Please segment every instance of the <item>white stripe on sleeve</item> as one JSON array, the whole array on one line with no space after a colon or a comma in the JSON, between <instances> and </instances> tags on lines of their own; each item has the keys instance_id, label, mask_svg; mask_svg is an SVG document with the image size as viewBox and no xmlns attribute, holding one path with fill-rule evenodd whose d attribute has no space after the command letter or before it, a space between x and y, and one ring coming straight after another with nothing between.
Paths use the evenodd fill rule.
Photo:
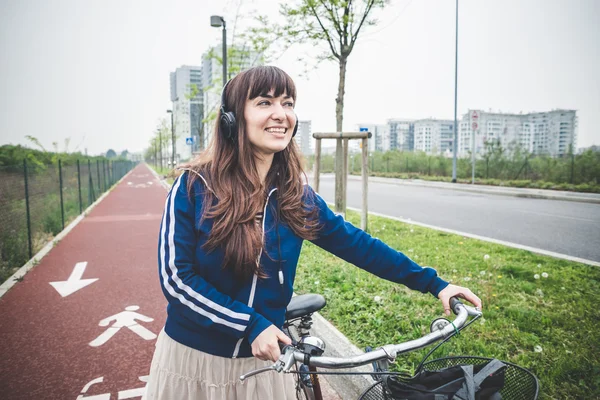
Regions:
<instances>
[{"instance_id":1,"label":"white stripe on sleeve","mask_svg":"<svg viewBox=\"0 0 600 400\"><path fill-rule=\"evenodd\" d=\"M170 219L168 244L170 252L169 263L169 268L172 273L172 277L173 281L178 288L203 304L232 318L249 321L251 315L242 313L237 313L210 300L183 283L177 274L177 268L174 262L175 257L174 234L174 208L175 196L181 182L181 177L179 177L176 182L171 193L167 198L165 206L168 208ZM166 217L167 213L165 212L163 217L160 241L161 261L161 273L163 280L163 285L169 294L194 311L210 319L215 323L219 323L242 332L247 328L243 325L230 322L211 313L199 307L195 304L186 299L183 295L175 291L168 281L169 277L166 270L165 261L166 256L165 251L164 236L166 232Z\"/></svg>"}]
</instances>

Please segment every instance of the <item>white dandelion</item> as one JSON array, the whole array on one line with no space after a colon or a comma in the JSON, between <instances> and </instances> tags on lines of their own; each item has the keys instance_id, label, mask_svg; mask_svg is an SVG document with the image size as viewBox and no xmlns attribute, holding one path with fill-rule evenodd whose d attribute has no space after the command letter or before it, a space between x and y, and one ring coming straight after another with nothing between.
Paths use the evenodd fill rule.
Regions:
<instances>
[{"instance_id":1,"label":"white dandelion","mask_svg":"<svg viewBox=\"0 0 600 400\"><path fill-rule=\"evenodd\" d=\"M548 276L548 273L544 272L540 275L544 278L548 278L549 274Z\"/></svg>"},{"instance_id":2,"label":"white dandelion","mask_svg":"<svg viewBox=\"0 0 600 400\"><path fill-rule=\"evenodd\" d=\"M383 299L379 296L375 296L374 299L375 302L380 303L382 300Z\"/></svg>"},{"instance_id":3,"label":"white dandelion","mask_svg":"<svg viewBox=\"0 0 600 400\"><path fill-rule=\"evenodd\" d=\"M472 279L470 277L466 277L462 279L465 281L469 281Z\"/></svg>"},{"instance_id":4,"label":"white dandelion","mask_svg":"<svg viewBox=\"0 0 600 400\"><path fill-rule=\"evenodd\" d=\"M481 271L480 274L481 276L485 276L486 275L486 271Z\"/></svg>"},{"instance_id":5,"label":"white dandelion","mask_svg":"<svg viewBox=\"0 0 600 400\"><path fill-rule=\"evenodd\" d=\"M534 347L534 351L537 353L541 353L543 350L541 346L537 345Z\"/></svg>"},{"instance_id":6,"label":"white dandelion","mask_svg":"<svg viewBox=\"0 0 600 400\"><path fill-rule=\"evenodd\" d=\"M484 255L484 260L487 260L485 261L489 260L490 256L487 254Z\"/></svg>"},{"instance_id":7,"label":"white dandelion","mask_svg":"<svg viewBox=\"0 0 600 400\"><path fill-rule=\"evenodd\" d=\"M535 274L534 277L534 279L537 279L535 280L540 279L540 275L539 274Z\"/></svg>"}]
</instances>

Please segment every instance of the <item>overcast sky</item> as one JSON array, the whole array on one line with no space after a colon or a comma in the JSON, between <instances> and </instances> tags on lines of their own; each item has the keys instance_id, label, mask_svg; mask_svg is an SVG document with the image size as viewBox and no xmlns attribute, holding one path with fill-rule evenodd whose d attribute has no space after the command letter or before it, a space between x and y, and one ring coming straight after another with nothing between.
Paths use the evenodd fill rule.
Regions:
<instances>
[{"instance_id":1,"label":"overcast sky","mask_svg":"<svg viewBox=\"0 0 600 400\"><path fill-rule=\"evenodd\" d=\"M233 1L184 0L0 0L0 144L28 144L25 135L36 136L48 150L56 140L63 151L65 138L71 139L70 150L88 150L89 154L99 154L110 148L117 150L141 151L146 147L159 119L167 116L165 110L170 108L169 73L182 65L199 65L202 53L220 41L221 30L210 26L210 15L219 14L231 21L234 15ZM578 148L600 143L600 0L459 0L458 118L470 108L508 112L546 111L557 108L576 109L579 120ZM423 118L454 119L454 62L455 0L393 0L384 12L375 12L380 24L364 31L349 59L346 87L344 129L353 130L358 122L383 123L389 118ZM305 78L295 60L300 51L292 49L271 63L285 69L295 80L298 88L297 113L301 119L312 120L313 131L334 131L338 69L336 64L322 64ZM244 9L256 8L259 13L277 16L277 0L245 1Z\"/></svg>"}]
</instances>

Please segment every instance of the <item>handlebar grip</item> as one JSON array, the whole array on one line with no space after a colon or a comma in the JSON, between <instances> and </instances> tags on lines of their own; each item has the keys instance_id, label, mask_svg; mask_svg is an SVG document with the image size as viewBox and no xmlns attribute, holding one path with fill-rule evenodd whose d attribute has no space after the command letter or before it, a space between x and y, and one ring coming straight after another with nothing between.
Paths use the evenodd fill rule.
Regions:
<instances>
[{"instance_id":1,"label":"handlebar grip","mask_svg":"<svg viewBox=\"0 0 600 400\"><path fill-rule=\"evenodd\" d=\"M451 299L450 297L450 306L452 310L455 314L458 314L457 307L459 305L463 305L461 301L456 297L452 297Z\"/></svg>"}]
</instances>

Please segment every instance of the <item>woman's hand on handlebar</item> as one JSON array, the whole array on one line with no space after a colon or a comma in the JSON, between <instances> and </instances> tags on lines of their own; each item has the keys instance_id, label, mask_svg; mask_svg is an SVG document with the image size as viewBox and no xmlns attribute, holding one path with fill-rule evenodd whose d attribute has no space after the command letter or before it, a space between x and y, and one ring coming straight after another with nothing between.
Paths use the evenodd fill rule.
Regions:
<instances>
[{"instance_id":1,"label":"woman's hand on handlebar","mask_svg":"<svg viewBox=\"0 0 600 400\"><path fill-rule=\"evenodd\" d=\"M439 292L438 297L442 302L444 309L446 315L450 315L451 308L449 302L450 298L455 296L466 300L473 304L476 307L480 309L482 308L482 303L479 297L474 294L470 289L450 284L445 288Z\"/></svg>"},{"instance_id":2,"label":"woman's hand on handlebar","mask_svg":"<svg viewBox=\"0 0 600 400\"><path fill-rule=\"evenodd\" d=\"M273 325L271 325L258 335L255 340L251 343L252 353L255 357L265 361L272 360L270 361L276 362L280 356L280 347L278 341L288 345L291 344L291 339L280 330Z\"/></svg>"}]
</instances>

